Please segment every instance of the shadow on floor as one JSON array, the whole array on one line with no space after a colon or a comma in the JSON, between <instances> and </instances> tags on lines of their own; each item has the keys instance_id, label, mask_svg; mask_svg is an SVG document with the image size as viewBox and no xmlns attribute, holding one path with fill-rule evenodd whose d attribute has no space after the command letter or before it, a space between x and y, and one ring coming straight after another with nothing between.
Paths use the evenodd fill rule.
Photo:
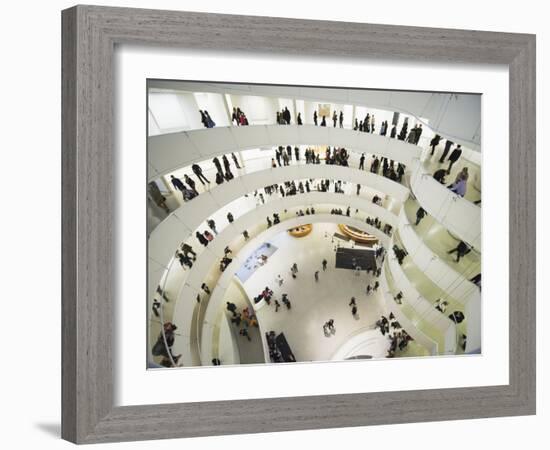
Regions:
<instances>
[{"instance_id":1,"label":"shadow on floor","mask_svg":"<svg viewBox=\"0 0 550 450\"><path fill-rule=\"evenodd\" d=\"M59 423L38 423L34 425L44 433L56 438L60 438L61 436L61 424Z\"/></svg>"}]
</instances>

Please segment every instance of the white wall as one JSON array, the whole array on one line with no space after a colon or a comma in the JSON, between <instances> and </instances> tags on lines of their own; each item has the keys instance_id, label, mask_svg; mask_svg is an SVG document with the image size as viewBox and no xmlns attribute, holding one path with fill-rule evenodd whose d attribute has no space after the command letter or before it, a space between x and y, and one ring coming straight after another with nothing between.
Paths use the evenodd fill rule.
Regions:
<instances>
[{"instance_id":1,"label":"white wall","mask_svg":"<svg viewBox=\"0 0 550 450\"><path fill-rule=\"evenodd\" d=\"M174 92L157 92L155 91L150 93L148 98L149 114L149 136L185 130L203 128L199 111L199 106L194 95L190 93ZM208 94L212 96L217 94Z\"/></svg>"},{"instance_id":2,"label":"white wall","mask_svg":"<svg viewBox=\"0 0 550 450\"><path fill-rule=\"evenodd\" d=\"M9 133L5 134L3 161L6 185L18 186L18 198L33 203L5 209L9 219L1 222L4 279L18 291L16 311L23 311L25 323L32 332L20 335L21 317L10 315L3 323L0 331L4 344L17 335L21 340L21 347L32 353L31 364L6 358L2 373L2 417L7 425L0 439L5 448L26 447L46 450L75 448L59 438L60 396L60 218L60 10L77 3L71 0L52 0L48 2L31 0L27 2L6 2L3 11L5 20L1 29L4 61L12 62L12 70L3 70L0 75L2 85L7 87L3 93L2 123L9 124ZM457 8L441 8L441 0L419 0L413 4L406 0L394 0L390 8L347 0L314 4L292 0L273 2L211 0L207 3L194 0L103 0L95 3L106 5L241 14L280 16L333 20L537 33L538 123L538 167L539 193L539 230L550 229L547 201L550 194L550 180L541 175L549 157L542 150L550 145L542 126L549 121L550 91L545 85L550 73L548 42L547 8L544 2L528 0L510 7L498 1L463 0ZM171 449L176 445L183 445L190 450L259 448L266 450L305 447L327 449L367 442L370 447L386 448L391 437L398 439L407 450L459 450L483 448L514 450L547 442L550 400L548 387L549 331L545 325L549 307L541 301L548 292L547 284L540 283L538 294L538 416L353 428L239 436L225 436L177 441L143 442L93 446L92 449ZM28 117L29 101L22 101L21 90L31 86L38 87L34 92L32 110L37 119L30 134L28 122L11 118ZM540 280L549 264L542 256L550 254L548 234L541 232L538 238ZM37 236L40 236L40 254L46 256L46 263L39 267L29 261L29 255L36 253ZM20 182L21 169L30 178L41 179L40 198L36 194L36 185ZM29 292L29 285L41 287L39 296ZM33 33L22 33L23 29L32 29ZM330 30L326 29L326 38L330 40Z\"/></svg>"},{"instance_id":3,"label":"white wall","mask_svg":"<svg viewBox=\"0 0 550 450\"><path fill-rule=\"evenodd\" d=\"M207 111L217 127L226 126L230 125L230 117L226 108L222 94L218 94L198 92L193 94L198 107L196 114L200 119L200 114L199 110ZM203 127L201 123L199 129Z\"/></svg>"},{"instance_id":4,"label":"white wall","mask_svg":"<svg viewBox=\"0 0 550 450\"><path fill-rule=\"evenodd\" d=\"M237 108L238 107L245 113L250 125L257 125L276 124L276 112L280 110L277 99L273 98L247 95L230 95L231 100L233 107Z\"/></svg>"}]
</instances>

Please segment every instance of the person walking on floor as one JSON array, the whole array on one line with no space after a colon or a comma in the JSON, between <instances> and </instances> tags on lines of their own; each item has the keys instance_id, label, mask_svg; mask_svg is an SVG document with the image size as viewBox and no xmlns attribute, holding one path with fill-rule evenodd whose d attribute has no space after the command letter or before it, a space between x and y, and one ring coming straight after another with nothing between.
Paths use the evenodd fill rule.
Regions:
<instances>
[{"instance_id":1,"label":"person walking on floor","mask_svg":"<svg viewBox=\"0 0 550 450\"><path fill-rule=\"evenodd\" d=\"M183 192L187 189L186 188L182 181L178 178L173 175L171 175L171 179L170 180L175 189L180 191Z\"/></svg>"},{"instance_id":2,"label":"person walking on floor","mask_svg":"<svg viewBox=\"0 0 550 450\"><path fill-rule=\"evenodd\" d=\"M235 304L231 302L226 302L226 308L229 312L233 313L232 314L234 318L237 314L236 312L237 308L236 304Z\"/></svg>"},{"instance_id":3,"label":"person walking on floor","mask_svg":"<svg viewBox=\"0 0 550 450\"><path fill-rule=\"evenodd\" d=\"M359 170L364 170L365 154L366 153L362 153L361 158L360 156Z\"/></svg>"},{"instance_id":4,"label":"person walking on floor","mask_svg":"<svg viewBox=\"0 0 550 450\"><path fill-rule=\"evenodd\" d=\"M323 259L322 264L323 271L326 271L328 262L327 261L326 259Z\"/></svg>"},{"instance_id":5,"label":"person walking on floor","mask_svg":"<svg viewBox=\"0 0 550 450\"><path fill-rule=\"evenodd\" d=\"M215 221L213 219L209 219L207 222L207 224L212 231L217 235L218 235L218 230L217 232Z\"/></svg>"},{"instance_id":6,"label":"person walking on floor","mask_svg":"<svg viewBox=\"0 0 550 450\"><path fill-rule=\"evenodd\" d=\"M456 262L458 263L460 259L461 258L465 256L467 254L471 252L471 248L463 241L460 241L458 245L453 249L447 252L448 254L457 253L457 257Z\"/></svg>"},{"instance_id":7,"label":"person walking on floor","mask_svg":"<svg viewBox=\"0 0 550 450\"><path fill-rule=\"evenodd\" d=\"M282 296L282 302L283 302L289 311L291 308L291 304L286 293L283 293Z\"/></svg>"},{"instance_id":8,"label":"person walking on floor","mask_svg":"<svg viewBox=\"0 0 550 450\"><path fill-rule=\"evenodd\" d=\"M450 174L453 164L457 162L460 157L462 153L461 145L456 145L458 146L454 149L449 157L449 166L447 170L447 174Z\"/></svg>"},{"instance_id":9,"label":"person walking on floor","mask_svg":"<svg viewBox=\"0 0 550 450\"><path fill-rule=\"evenodd\" d=\"M201 234L198 230L196 233L196 237L200 243L201 244L205 247L208 245L209 241L205 238L203 234Z\"/></svg>"},{"instance_id":10,"label":"person walking on floor","mask_svg":"<svg viewBox=\"0 0 550 450\"><path fill-rule=\"evenodd\" d=\"M232 151L231 156L235 165L237 169L241 169L240 165L239 164L238 160L235 154Z\"/></svg>"},{"instance_id":11,"label":"person walking on floor","mask_svg":"<svg viewBox=\"0 0 550 450\"><path fill-rule=\"evenodd\" d=\"M426 215L426 211L421 207L420 206L416 213L416 219L415 226L418 226L421 221L425 216Z\"/></svg>"},{"instance_id":12,"label":"person walking on floor","mask_svg":"<svg viewBox=\"0 0 550 450\"><path fill-rule=\"evenodd\" d=\"M437 133L432 139L430 143L431 151L430 155L433 156L435 151L436 146L439 145L439 144L441 140L441 135L440 137Z\"/></svg>"},{"instance_id":13,"label":"person walking on floor","mask_svg":"<svg viewBox=\"0 0 550 450\"><path fill-rule=\"evenodd\" d=\"M244 328L239 331L239 333L240 335L247 338L248 341L251 341L251 339L249 335L248 330L245 328Z\"/></svg>"},{"instance_id":14,"label":"person walking on floor","mask_svg":"<svg viewBox=\"0 0 550 450\"><path fill-rule=\"evenodd\" d=\"M190 254L194 255L193 256L193 260L196 260L197 256L196 252L193 249L189 244L183 243L182 243L180 247L184 255L187 256Z\"/></svg>"},{"instance_id":15,"label":"person walking on floor","mask_svg":"<svg viewBox=\"0 0 550 450\"><path fill-rule=\"evenodd\" d=\"M454 143L453 141L447 140L445 144L444 150L439 160L439 163L443 163L446 157L450 150L450 149Z\"/></svg>"},{"instance_id":16,"label":"person walking on floor","mask_svg":"<svg viewBox=\"0 0 550 450\"><path fill-rule=\"evenodd\" d=\"M319 280L319 271L316 271L314 274L315 281L318 282Z\"/></svg>"},{"instance_id":17,"label":"person walking on floor","mask_svg":"<svg viewBox=\"0 0 550 450\"><path fill-rule=\"evenodd\" d=\"M197 164L193 164L192 166L192 170L202 184L208 183L209 184L210 182L203 174L202 168Z\"/></svg>"}]
</instances>

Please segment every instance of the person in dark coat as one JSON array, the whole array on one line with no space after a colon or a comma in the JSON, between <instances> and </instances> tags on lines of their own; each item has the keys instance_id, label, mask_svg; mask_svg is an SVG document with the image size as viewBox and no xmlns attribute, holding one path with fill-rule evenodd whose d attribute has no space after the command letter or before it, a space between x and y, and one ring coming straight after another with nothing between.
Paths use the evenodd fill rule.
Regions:
<instances>
[{"instance_id":1,"label":"person in dark coat","mask_svg":"<svg viewBox=\"0 0 550 450\"><path fill-rule=\"evenodd\" d=\"M301 113L298 113L296 121L297 123L297 125L303 125L301 115Z\"/></svg>"},{"instance_id":2,"label":"person in dark coat","mask_svg":"<svg viewBox=\"0 0 550 450\"><path fill-rule=\"evenodd\" d=\"M291 120L291 116L290 112L287 107L285 107L282 114L283 114L283 117L286 123L286 124L290 124Z\"/></svg>"},{"instance_id":3,"label":"person in dark coat","mask_svg":"<svg viewBox=\"0 0 550 450\"><path fill-rule=\"evenodd\" d=\"M206 183L210 183L210 181L203 175L202 168L197 164L193 164L192 166L192 170L199 180L203 185Z\"/></svg>"},{"instance_id":4,"label":"person in dark coat","mask_svg":"<svg viewBox=\"0 0 550 450\"><path fill-rule=\"evenodd\" d=\"M186 188L182 181L178 178L174 177L176 176L171 175L171 180L170 180L176 190L183 192L187 189Z\"/></svg>"},{"instance_id":5,"label":"person in dark coat","mask_svg":"<svg viewBox=\"0 0 550 450\"><path fill-rule=\"evenodd\" d=\"M231 156L235 165L237 169L240 169L241 168L239 164L238 160L235 154L232 151Z\"/></svg>"},{"instance_id":6,"label":"person in dark coat","mask_svg":"<svg viewBox=\"0 0 550 450\"><path fill-rule=\"evenodd\" d=\"M457 253L457 257L456 262L458 263L460 259L461 258L467 254L470 253L471 249L464 241L460 241L458 245L453 249L447 252L448 254Z\"/></svg>"},{"instance_id":7,"label":"person in dark coat","mask_svg":"<svg viewBox=\"0 0 550 450\"><path fill-rule=\"evenodd\" d=\"M318 117L316 109L313 114L314 125L317 126L318 124Z\"/></svg>"},{"instance_id":8,"label":"person in dark coat","mask_svg":"<svg viewBox=\"0 0 550 450\"><path fill-rule=\"evenodd\" d=\"M231 171L230 163L225 154L224 156L223 154L222 159L226 173L230 173Z\"/></svg>"},{"instance_id":9,"label":"person in dark coat","mask_svg":"<svg viewBox=\"0 0 550 450\"><path fill-rule=\"evenodd\" d=\"M219 173L223 173L221 164L219 159L217 158L219 157L214 157L212 161L214 164L216 168Z\"/></svg>"},{"instance_id":10,"label":"person in dark coat","mask_svg":"<svg viewBox=\"0 0 550 450\"><path fill-rule=\"evenodd\" d=\"M207 124L208 124L207 128L211 128L215 127L215 123L210 116L207 110L204 110L204 115L206 116Z\"/></svg>"},{"instance_id":11,"label":"person in dark coat","mask_svg":"<svg viewBox=\"0 0 550 450\"><path fill-rule=\"evenodd\" d=\"M417 146L423 131L422 124L420 124L417 128L416 130L414 142Z\"/></svg>"},{"instance_id":12,"label":"person in dark coat","mask_svg":"<svg viewBox=\"0 0 550 450\"><path fill-rule=\"evenodd\" d=\"M426 211L421 207L420 206L416 213L416 219L415 226L418 226L421 221L425 216L426 215Z\"/></svg>"},{"instance_id":13,"label":"person in dark coat","mask_svg":"<svg viewBox=\"0 0 550 450\"><path fill-rule=\"evenodd\" d=\"M454 143L452 141L448 140L447 140L445 145L444 150L439 160L440 163L443 163L446 157L450 150L450 149Z\"/></svg>"},{"instance_id":14,"label":"person in dark coat","mask_svg":"<svg viewBox=\"0 0 550 450\"><path fill-rule=\"evenodd\" d=\"M450 160L449 166L447 170L448 175L449 174L453 165L460 157L462 153L461 145L458 145L452 152L450 156L449 157L449 162Z\"/></svg>"},{"instance_id":15,"label":"person in dark coat","mask_svg":"<svg viewBox=\"0 0 550 450\"><path fill-rule=\"evenodd\" d=\"M439 169L433 174L433 178L437 181L442 184L446 184L445 177L447 173L446 169Z\"/></svg>"},{"instance_id":16,"label":"person in dark coat","mask_svg":"<svg viewBox=\"0 0 550 450\"><path fill-rule=\"evenodd\" d=\"M206 247L208 245L209 241L198 231L196 233L196 237L201 244Z\"/></svg>"},{"instance_id":17,"label":"person in dark coat","mask_svg":"<svg viewBox=\"0 0 550 450\"><path fill-rule=\"evenodd\" d=\"M196 189L196 184L189 176L185 174L184 177L184 179L187 184L193 192L194 193L197 195L198 195L198 191Z\"/></svg>"},{"instance_id":18,"label":"person in dark coat","mask_svg":"<svg viewBox=\"0 0 550 450\"><path fill-rule=\"evenodd\" d=\"M432 139L430 143L431 148L431 152L430 155L433 156L435 151L435 147L440 144L441 139L441 135L440 137L437 133Z\"/></svg>"}]
</instances>

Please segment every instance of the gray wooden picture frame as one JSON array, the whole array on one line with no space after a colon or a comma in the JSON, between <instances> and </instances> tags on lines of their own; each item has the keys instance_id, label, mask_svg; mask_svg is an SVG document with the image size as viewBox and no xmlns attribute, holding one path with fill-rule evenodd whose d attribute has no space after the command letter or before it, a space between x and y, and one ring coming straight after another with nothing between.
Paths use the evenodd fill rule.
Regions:
<instances>
[{"instance_id":1,"label":"gray wooden picture frame","mask_svg":"<svg viewBox=\"0 0 550 450\"><path fill-rule=\"evenodd\" d=\"M63 438L76 443L89 443L280 431L535 414L535 240L535 35L319 21L89 6L76 6L62 12L62 432ZM420 61L503 64L509 67L510 216L509 343L509 384L498 386L248 400L113 407L113 312L115 308L114 213L113 64L115 44L139 44L209 50L252 51L268 54L313 55L331 58L379 58ZM330 39L326 39L325 30L330 30Z\"/></svg>"}]
</instances>

